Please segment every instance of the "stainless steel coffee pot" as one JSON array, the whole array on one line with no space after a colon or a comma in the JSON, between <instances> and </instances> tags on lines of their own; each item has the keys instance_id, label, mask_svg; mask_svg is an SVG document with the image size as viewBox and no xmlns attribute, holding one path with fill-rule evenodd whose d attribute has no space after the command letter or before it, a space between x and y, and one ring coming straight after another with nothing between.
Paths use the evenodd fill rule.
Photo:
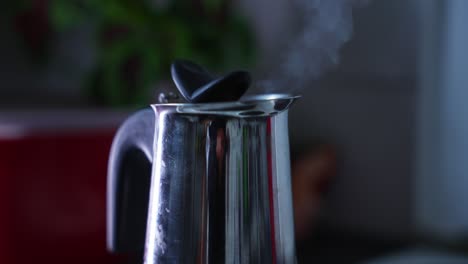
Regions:
<instances>
[{"instance_id":1,"label":"stainless steel coffee pot","mask_svg":"<svg viewBox=\"0 0 468 264\"><path fill-rule=\"evenodd\" d=\"M295 251L288 134L288 109L297 97L288 95L270 94L248 97L240 101L216 103L178 103L156 104L135 114L125 121L116 134L110 154L108 178L108 247L114 251L144 250L144 264L163 263L295 263Z\"/></svg>"}]
</instances>

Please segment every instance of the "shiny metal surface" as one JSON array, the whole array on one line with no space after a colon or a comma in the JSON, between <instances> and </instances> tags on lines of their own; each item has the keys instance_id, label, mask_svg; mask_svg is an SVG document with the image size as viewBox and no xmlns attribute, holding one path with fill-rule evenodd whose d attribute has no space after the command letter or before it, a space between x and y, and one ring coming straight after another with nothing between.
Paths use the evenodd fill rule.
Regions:
<instances>
[{"instance_id":1,"label":"shiny metal surface","mask_svg":"<svg viewBox=\"0 0 468 264\"><path fill-rule=\"evenodd\" d=\"M295 263L295 254L292 200L290 178L289 146L287 124L288 108L296 98L288 96L271 96L269 97L256 97L242 102L199 104L162 104L152 105L155 114L152 176L151 180L144 263L148 264L161 263ZM117 216L110 211L111 218ZM120 230L109 230L116 233Z\"/></svg>"}]
</instances>

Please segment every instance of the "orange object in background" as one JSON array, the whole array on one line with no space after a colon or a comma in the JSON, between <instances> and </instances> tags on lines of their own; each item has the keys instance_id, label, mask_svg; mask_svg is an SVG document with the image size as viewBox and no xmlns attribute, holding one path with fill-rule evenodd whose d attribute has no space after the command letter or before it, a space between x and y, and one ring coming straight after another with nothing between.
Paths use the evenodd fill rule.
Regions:
<instances>
[{"instance_id":1,"label":"orange object in background","mask_svg":"<svg viewBox=\"0 0 468 264\"><path fill-rule=\"evenodd\" d=\"M107 160L113 136L118 124L105 126L86 128L83 124L80 128L62 129L57 128L33 130L25 129L9 131L2 126L0 117L0 263L20 264L25 263L81 263L119 263L119 259L107 252L105 241L106 223L106 186Z\"/></svg>"}]
</instances>

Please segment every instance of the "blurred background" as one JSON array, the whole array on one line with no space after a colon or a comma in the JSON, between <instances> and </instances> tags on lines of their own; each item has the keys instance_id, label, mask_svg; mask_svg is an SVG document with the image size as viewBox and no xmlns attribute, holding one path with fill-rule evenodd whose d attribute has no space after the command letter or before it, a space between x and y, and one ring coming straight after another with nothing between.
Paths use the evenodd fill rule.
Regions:
<instances>
[{"instance_id":1,"label":"blurred background","mask_svg":"<svg viewBox=\"0 0 468 264\"><path fill-rule=\"evenodd\" d=\"M116 129L129 114L157 100L158 92L173 89L170 77L170 62L177 57L191 59L218 73L240 68L251 70L255 77L276 71L294 33L302 27L293 1L277 0L174 0L102 1L30 0L4 2L0 21L0 263L126 263L129 259L107 253L105 246L105 190L108 152ZM468 2L463 0L375 0L353 10L353 29L351 37L340 50L340 61L318 78L303 82L297 91L304 96L291 110L290 123L298 259L300 263L401 263L468 263L468 206L468 166L468 105L464 103L468 95L468 34L466 30ZM321 164L321 168L305 172L301 164L305 161L309 164ZM308 188L299 188L294 182L305 182Z\"/></svg>"}]
</instances>

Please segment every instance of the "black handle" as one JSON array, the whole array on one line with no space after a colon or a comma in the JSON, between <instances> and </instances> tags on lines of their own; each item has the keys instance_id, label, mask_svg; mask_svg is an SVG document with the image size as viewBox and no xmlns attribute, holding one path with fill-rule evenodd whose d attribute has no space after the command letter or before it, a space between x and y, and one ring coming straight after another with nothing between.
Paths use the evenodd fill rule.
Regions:
<instances>
[{"instance_id":1,"label":"black handle","mask_svg":"<svg viewBox=\"0 0 468 264\"><path fill-rule=\"evenodd\" d=\"M107 189L107 245L110 250L116 252L141 252L144 248L151 176L151 170L153 158L153 146L155 126L155 115L152 109L148 108L140 111L128 118L119 129L114 139L110 153L108 168Z\"/></svg>"}]
</instances>

